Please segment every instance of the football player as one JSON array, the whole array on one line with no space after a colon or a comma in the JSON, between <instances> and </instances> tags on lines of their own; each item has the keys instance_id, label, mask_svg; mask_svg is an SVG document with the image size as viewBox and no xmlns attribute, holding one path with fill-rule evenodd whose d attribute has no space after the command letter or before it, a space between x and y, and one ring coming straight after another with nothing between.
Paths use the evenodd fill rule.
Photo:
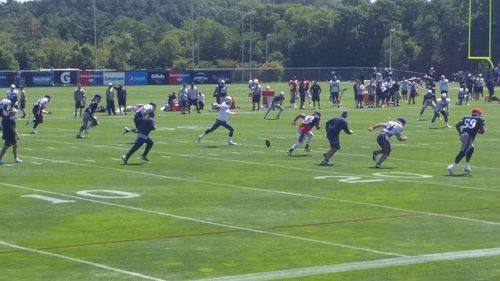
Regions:
<instances>
[{"instance_id":1,"label":"football player","mask_svg":"<svg viewBox=\"0 0 500 281\"><path fill-rule=\"evenodd\" d=\"M320 123L321 113L317 111L312 114L304 115L306 114L300 114L295 117L291 124L292 126L296 126L296 121L300 119L304 119L302 123L298 129L298 135L297 140L287 152L288 156L291 156L293 151L296 149L306 140L306 145L303 151L310 152L310 148L309 145L313 137L313 133L311 132L312 128L316 128L318 131L321 127Z\"/></svg>"},{"instance_id":2,"label":"football player","mask_svg":"<svg viewBox=\"0 0 500 281\"><path fill-rule=\"evenodd\" d=\"M18 92L16 89L16 88L15 84L12 84L6 94L6 98L10 100L11 102L12 107L17 108L18 96Z\"/></svg>"},{"instance_id":3,"label":"football player","mask_svg":"<svg viewBox=\"0 0 500 281\"><path fill-rule=\"evenodd\" d=\"M485 122L482 116L482 110L478 108L474 108L471 113L471 116L467 116L462 118L462 120L457 123L455 127L460 136L461 146L459 153L456 156L454 162L447 167L448 169L449 175L455 175L455 169L457 165L465 155L466 158L464 166L464 170L467 174L471 172L470 161L474 151L474 141L477 134L484 134L485 131L484 126Z\"/></svg>"},{"instance_id":4,"label":"football player","mask_svg":"<svg viewBox=\"0 0 500 281\"><path fill-rule=\"evenodd\" d=\"M347 134L351 135L353 132L348 127L347 116L348 118L348 112L344 110L340 116L336 117L327 121L325 127L326 127L327 135L330 145L330 150L323 154L324 158L319 165L324 166L329 166L329 160L340 148L339 135L342 130Z\"/></svg>"},{"instance_id":5,"label":"football player","mask_svg":"<svg viewBox=\"0 0 500 281\"><path fill-rule=\"evenodd\" d=\"M78 117L77 116L78 111L79 113L79 117L82 117L82 112L85 107L86 99L86 94L84 90L82 88L80 83L79 83L74 91L73 96L74 96L75 108L74 118Z\"/></svg>"},{"instance_id":6,"label":"football player","mask_svg":"<svg viewBox=\"0 0 500 281\"><path fill-rule=\"evenodd\" d=\"M390 121L386 123L380 123L368 128L368 131L371 132L375 129L379 128L383 128L377 138L377 142L381 149L379 150L373 151L372 158L376 163L375 168L379 169L383 168L382 163L391 153L391 149L390 138L395 135L399 141L406 141L408 137L401 135L407 120L401 117L394 121ZM380 156L377 160L377 158L380 154Z\"/></svg>"},{"instance_id":7,"label":"football player","mask_svg":"<svg viewBox=\"0 0 500 281\"><path fill-rule=\"evenodd\" d=\"M149 103L137 109L133 119L135 126L136 127L131 129L127 127L125 127L123 134L127 133L131 131L137 133L140 119L141 119L149 115L154 117L154 112L156 108L156 104L152 102Z\"/></svg>"},{"instance_id":8,"label":"football player","mask_svg":"<svg viewBox=\"0 0 500 281\"><path fill-rule=\"evenodd\" d=\"M233 137L234 131L233 127L227 122L230 115L237 115L239 112L233 112L229 109L231 109L231 105L233 101L231 97L227 96L223 99L224 101L220 104L215 104L219 111L219 115L213 125L200 135L199 135L197 140L200 143L203 137L208 134L212 132L221 126L229 130L229 138L228 145L237 145L233 141Z\"/></svg>"},{"instance_id":9,"label":"football player","mask_svg":"<svg viewBox=\"0 0 500 281\"><path fill-rule=\"evenodd\" d=\"M450 100L451 99L447 98L447 94L442 94L440 99L436 102L434 114L430 125L429 128L434 128L434 123L435 121L439 116L440 113L443 117L447 128L451 128L451 127L448 123L449 108L450 104Z\"/></svg>"},{"instance_id":10,"label":"football player","mask_svg":"<svg viewBox=\"0 0 500 281\"><path fill-rule=\"evenodd\" d=\"M34 105L32 110L34 121L34 122L31 134L36 134L38 125L43 123L43 114L50 114L50 112L46 110L51 99L51 97L47 95L42 98L38 100L37 101ZM28 119L27 124L28 126L30 119L29 121Z\"/></svg>"},{"instance_id":11,"label":"football player","mask_svg":"<svg viewBox=\"0 0 500 281\"><path fill-rule=\"evenodd\" d=\"M271 110L279 109L277 114L276 119L280 119L280 116L281 114L284 110L283 104L285 97L284 98L284 93L282 90L279 95L274 97L272 100L271 104L268 109L264 117L265 120Z\"/></svg>"},{"instance_id":12,"label":"football player","mask_svg":"<svg viewBox=\"0 0 500 281\"><path fill-rule=\"evenodd\" d=\"M15 108L11 108L7 113L7 115L2 117L2 128L3 134L2 138L5 140L4 145L0 153L0 164L4 164L4 161L2 159L6 152L8 148L12 146L13 149L14 163L22 163L22 160L19 159L17 153L17 142L20 139L16 129L16 125L15 116L17 111Z\"/></svg>"},{"instance_id":13,"label":"football player","mask_svg":"<svg viewBox=\"0 0 500 281\"><path fill-rule=\"evenodd\" d=\"M431 107L434 111L435 109L436 98L435 96L432 91L433 90L428 90L426 94L424 95L422 105L422 109L421 109L419 117L418 116L417 121L420 121L422 116L424 112L427 107Z\"/></svg>"},{"instance_id":14,"label":"football player","mask_svg":"<svg viewBox=\"0 0 500 281\"><path fill-rule=\"evenodd\" d=\"M135 142L131 149L127 153L127 154L122 156L122 160L124 164L127 164L129 159L131 155L137 151L144 143L146 143L146 147L140 159L145 161L149 161L147 156L152 147L154 143L152 139L149 136L150 132L155 129L154 116L154 112L155 108L152 104L147 104L142 107L140 111L135 114L134 121L137 127L137 134Z\"/></svg>"},{"instance_id":15,"label":"football player","mask_svg":"<svg viewBox=\"0 0 500 281\"><path fill-rule=\"evenodd\" d=\"M101 100L101 96L98 94L96 94L89 104L87 108L84 111L82 119L82 123L83 123L79 130L78 134L75 136L78 138L83 138L85 137L81 134L84 130L87 135L90 128L98 125L98 121L94 114L98 106L98 104Z\"/></svg>"}]
</instances>

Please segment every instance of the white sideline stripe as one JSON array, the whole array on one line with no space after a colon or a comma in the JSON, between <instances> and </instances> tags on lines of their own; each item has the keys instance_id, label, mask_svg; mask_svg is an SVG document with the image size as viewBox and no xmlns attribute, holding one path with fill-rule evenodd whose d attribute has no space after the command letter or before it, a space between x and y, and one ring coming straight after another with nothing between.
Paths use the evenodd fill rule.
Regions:
<instances>
[{"instance_id":1,"label":"white sideline stripe","mask_svg":"<svg viewBox=\"0 0 500 281\"><path fill-rule=\"evenodd\" d=\"M500 226L500 222L487 221L464 217L442 214L401 208L383 205L382 204L370 203L335 198L318 196L314 195L267 189L235 185L231 184L217 183L179 177L175 177L158 174L149 173L131 170L128 170L104 166L90 165L87 164L53 160L49 159L31 156L27 156L25 157L52 162L60 162L72 165L104 169L128 173L133 173L141 175L188 182L234 188L263 192L286 195L291 196L305 198L334 201L356 205L368 206L410 213L431 216L447 218L489 225Z\"/></svg>"},{"instance_id":2,"label":"white sideline stripe","mask_svg":"<svg viewBox=\"0 0 500 281\"><path fill-rule=\"evenodd\" d=\"M279 164L265 163L232 159L217 158L217 161L221 161L232 162L255 165L266 166L287 169L301 171L307 171L319 173L336 174L344 176L360 176L355 174L338 173L334 171L321 169L310 169L302 167L293 167ZM396 181L414 183L433 185L441 187L445 186L448 187L470 190L486 191L491 192L500 192L500 189L492 189L486 188L465 186L461 185L449 184L441 182L421 181L406 179L399 179L393 178L390 180ZM178 157L187 157L211 160L215 160L211 157L189 154L184 154L166 153L155 151L154 153L162 155L170 155ZM435 164L434 162L430 162L397 158L391 158L391 159L409 162L419 162L428 164L430 163ZM47 140L36 139L36 141L71 145L71 143ZM344 153L342 153L347 155L356 156L367 158L367 155ZM106 146L107 148L124 150L124 147L116 146ZM377 178L365 174L364 177L373 178ZM219 156L216 154L206 154L209 156ZM483 169L489 169L485 167L477 167ZM449 164L443 164L444 168ZM89 145L87 146L97 147L93 145ZM283 154L287 151L283 150ZM448 172L447 171L442 173L444 174Z\"/></svg>"},{"instance_id":3,"label":"white sideline stripe","mask_svg":"<svg viewBox=\"0 0 500 281\"><path fill-rule=\"evenodd\" d=\"M332 246L373 253L391 256L403 257L405 255L389 252L375 250L367 248L353 246L345 244L325 241L315 239L311 239L299 236L285 234L269 231L249 228L220 223L173 214L165 212L151 210L130 206L92 199L64 194L62 193L47 191L41 189L33 188L12 184L0 183L0 185L21 189L44 193L85 201L116 207L148 213L154 214L167 217L209 225L232 229L253 233L261 234L309 242Z\"/></svg>"},{"instance_id":4,"label":"white sideline stripe","mask_svg":"<svg viewBox=\"0 0 500 281\"><path fill-rule=\"evenodd\" d=\"M343 272L348 272L372 269L376 269L417 264L427 263L431 262L448 261L496 256L500 255L500 248L491 248L489 249L482 249L466 251L448 252L442 253L411 256L360 262L346 263L342 264L308 267L257 273L219 277L204 279L199 279L196 281L258 281L296 278L324 274L329 274Z\"/></svg>"},{"instance_id":5,"label":"white sideline stripe","mask_svg":"<svg viewBox=\"0 0 500 281\"><path fill-rule=\"evenodd\" d=\"M133 272L105 265L67 256L50 252L21 246L13 244L0 240L0 244L10 248L38 254L50 256L70 261L74 262L88 265L106 270L128 275L141 278L147 280L164 281L166 280L150 276L135 272Z\"/></svg>"}]
</instances>

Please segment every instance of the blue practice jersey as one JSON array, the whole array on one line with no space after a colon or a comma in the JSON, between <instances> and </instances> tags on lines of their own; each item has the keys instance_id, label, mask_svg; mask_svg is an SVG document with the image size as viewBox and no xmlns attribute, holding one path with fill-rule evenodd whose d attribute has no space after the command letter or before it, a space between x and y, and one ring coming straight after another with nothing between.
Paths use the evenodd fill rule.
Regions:
<instances>
[{"instance_id":1,"label":"blue practice jersey","mask_svg":"<svg viewBox=\"0 0 500 281\"><path fill-rule=\"evenodd\" d=\"M334 118L329 120L326 124L327 134L328 136L332 136L339 135L339 134L343 129L345 133L350 134L350 130L348 128L348 123L346 119L341 117L336 117Z\"/></svg>"},{"instance_id":2,"label":"blue practice jersey","mask_svg":"<svg viewBox=\"0 0 500 281\"><path fill-rule=\"evenodd\" d=\"M483 130L484 128L484 119L480 116L465 116L459 123L462 129L461 133L466 133L473 139L474 139L479 130Z\"/></svg>"}]
</instances>

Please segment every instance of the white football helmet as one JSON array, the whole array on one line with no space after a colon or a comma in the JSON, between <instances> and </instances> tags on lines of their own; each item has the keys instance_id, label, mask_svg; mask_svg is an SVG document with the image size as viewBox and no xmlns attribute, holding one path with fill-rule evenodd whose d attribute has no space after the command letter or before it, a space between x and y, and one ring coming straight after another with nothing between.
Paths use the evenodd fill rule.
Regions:
<instances>
[{"instance_id":1,"label":"white football helmet","mask_svg":"<svg viewBox=\"0 0 500 281\"><path fill-rule=\"evenodd\" d=\"M227 104L231 104L232 102L232 98L228 96L227 95L224 99L224 102Z\"/></svg>"}]
</instances>

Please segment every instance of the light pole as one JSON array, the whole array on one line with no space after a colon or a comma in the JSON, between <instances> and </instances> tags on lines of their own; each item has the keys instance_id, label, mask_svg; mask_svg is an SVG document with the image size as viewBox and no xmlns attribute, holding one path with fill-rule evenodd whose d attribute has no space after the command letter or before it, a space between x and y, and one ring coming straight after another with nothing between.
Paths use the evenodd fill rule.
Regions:
<instances>
[{"instance_id":1,"label":"light pole","mask_svg":"<svg viewBox=\"0 0 500 281\"><path fill-rule=\"evenodd\" d=\"M267 62L269 57L268 54L268 41L271 36L271 35L269 32L267 35L266 33L265 49L265 61Z\"/></svg>"},{"instance_id":2,"label":"light pole","mask_svg":"<svg viewBox=\"0 0 500 281\"><path fill-rule=\"evenodd\" d=\"M241 61L243 64L245 60L244 58L245 44L245 40L244 36L245 32L245 18L250 15L250 37L249 56L250 78L251 80L252 78L252 69L251 71L252 63L252 34L253 30L252 21L252 17L255 13L255 11L251 11L242 15L242 37L241 56Z\"/></svg>"},{"instance_id":3,"label":"light pole","mask_svg":"<svg viewBox=\"0 0 500 281\"><path fill-rule=\"evenodd\" d=\"M393 28L390 29L389 44L390 45L389 52L389 68L393 69L392 68L392 33L396 30Z\"/></svg>"},{"instance_id":4,"label":"light pole","mask_svg":"<svg viewBox=\"0 0 500 281\"><path fill-rule=\"evenodd\" d=\"M96 18L96 0L93 0L93 15L94 39L95 58L95 70L99 69L98 68L98 64L97 47L97 43Z\"/></svg>"}]
</instances>

